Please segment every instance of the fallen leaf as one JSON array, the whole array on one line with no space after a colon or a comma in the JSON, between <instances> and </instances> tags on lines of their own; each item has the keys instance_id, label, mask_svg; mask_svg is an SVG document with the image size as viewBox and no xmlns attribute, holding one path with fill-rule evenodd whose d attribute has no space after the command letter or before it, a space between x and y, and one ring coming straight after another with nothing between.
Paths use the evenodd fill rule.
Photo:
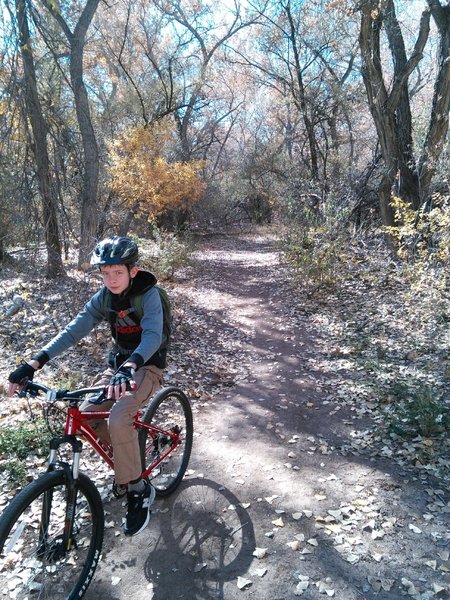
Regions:
<instances>
[{"instance_id":1,"label":"fallen leaf","mask_svg":"<svg viewBox=\"0 0 450 600\"><path fill-rule=\"evenodd\" d=\"M359 562L360 558L361 557L353 553L349 553L342 556L348 562L351 564L355 564Z\"/></svg>"},{"instance_id":2,"label":"fallen leaf","mask_svg":"<svg viewBox=\"0 0 450 600\"><path fill-rule=\"evenodd\" d=\"M268 548L260 548L256 547L252 554L257 558L260 559L264 558L267 554Z\"/></svg>"},{"instance_id":3,"label":"fallen leaf","mask_svg":"<svg viewBox=\"0 0 450 600\"><path fill-rule=\"evenodd\" d=\"M263 577L267 572L267 568L258 568L260 569L256 569L251 572L251 575L255 575L259 577Z\"/></svg>"},{"instance_id":4,"label":"fallen leaf","mask_svg":"<svg viewBox=\"0 0 450 600\"><path fill-rule=\"evenodd\" d=\"M287 542L289 543L285 544L293 550L296 551L298 550L300 546L300 542L298 541L293 541L291 542Z\"/></svg>"},{"instance_id":5,"label":"fallen leaf","mask_svg":"<svg viewBox=\"0 0 450 600\"><path fill-rule=\"evenodd\" d=\"M272 504L273 500L274 500L280 496L277 495L272 495L274 496L266 497L265 496L265 500L270 504Z\"/></svg>"},{"instance_id":6,"label":"fallen leaf","mask_svg":"<svg viewBox=\"0 0 450 600\"><path fill-rule=\"evenodd\" d=\"M309 585L309 581L300 581L297 585L294 591L294 593L296 596L300 596L308 589Z\"/></svg>"},{"instance_id":7,"label":"fallen leaf","mask_svg":"<svg viewBox=\"0 0 450 600\"><path fill-rule=\"evenodd\" d=\"M384 591L390 591L393 586L395 582L394 579L392 579L382 578L381 581L382 587Z\"/></svg>"},{"instance_id":8,"label":"fallen leaf","mask_svg":"<svg viewBox=\"0 0 450 600\"><path fill-rule=\"evenodd\" d=\"M240 576L239 576L237 580L237 587L241 590L247 587L252 585L252 581Z\"/></svg>"},{"instance_id":9,"label":"fallen leaf","mask_svg":"<svg viewBox=\"0 0 450 600\"><path fill-rule=\"evenodd\" d=\"M378 553L374 553L373 552L372 557L376 562L380 562L382 560L383 556L383 555Z\"/></svg>"},{"instance_id":10,"label":"fallen leaf","mask_svg":"<svg viewBox=\"0 0 450 600\"><path fill-rule=\"evenodd\" d=\"M317 584L318 589L320 594L325 594L330 597L333 597L335 593L334 589L330 588L328 583L327 582L319 581Z\"/></svg>"},{"instance_id":11,"label":"fallen leaf","mask_svg":"<svg viewBox=\"0 0 450 600\"><path fill-rule=\"evenodd\" d=\"M415 585L411 581L406 578L402 578L401 581L401 585L406 588L408 594L411 595L415 595L417 592Z\"/></svg>"}]
</instances>

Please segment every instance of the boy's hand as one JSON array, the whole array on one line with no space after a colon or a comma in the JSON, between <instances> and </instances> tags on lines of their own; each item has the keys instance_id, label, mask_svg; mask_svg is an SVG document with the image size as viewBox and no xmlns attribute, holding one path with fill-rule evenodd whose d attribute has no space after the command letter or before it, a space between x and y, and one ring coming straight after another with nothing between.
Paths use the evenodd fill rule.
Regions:
<instances>
[{"instance_id":1,"label":"boy's hand","mask_svg":"<svg viewBox=\"0 0 450 600\"><path fill-rule=\"evenodd\" d=\"M30 364L22 361L19 367L12 372L10 374L8 379L10 384L8 391L8 395L12 396L25 384L27 380L33 380L34 375L37 369Z\"/></svg>"},{"instance_id":2,"label":"boy's hand","mask_svg":"<svg viewBox=\"0 0 450 600\"><path fill-rule=\"evenodd\" d=\"M109 399L113 398L117 400L125 394L127 390L131 390L135 388L134 375L136 365L130 363L121 366L111 378L107 392L107 398Z\"/></svg>"}]
</instances>

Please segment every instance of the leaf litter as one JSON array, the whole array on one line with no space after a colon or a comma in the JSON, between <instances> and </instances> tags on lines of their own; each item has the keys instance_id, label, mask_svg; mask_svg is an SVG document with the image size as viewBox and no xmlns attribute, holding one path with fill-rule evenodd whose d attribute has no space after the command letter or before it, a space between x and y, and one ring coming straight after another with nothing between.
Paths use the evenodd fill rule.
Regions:
<instances>
[{"instance_id":1,"label":"leaf litter","mask_svg":"<svg viewBox=\"0 0 450 600\"><path fill-rule=\"evenodd\" d=\"M329 543L344 561L352 565L369 560L385 565L384 572L389 575L388 558L383 551L384 539L403 539L408 535L434 541L437 548L436 555L423 558L422 563L430 574L448 574L448 552L442 547L447 541L442 525L450 513L448 441L445 432L404 437L389 427L393 403L392 386L398 380L413 380L443 389L441 340L437 335L434 341L435 354L426 354L426 340L433 336L421 328L413 333L409 330L395 299L398 289L395 285L383 295L384 308L371 301L371 287L362 285L356 296L341 289L338 296L328 295L319 313L303 299L297 303L303 309L289 308L290 322L310 332L318 342L316 348L302 348L303 361L316 375L305 376L305 382L314 385L331 417L340 414L350 434L347 443L332 442L324 435L286 435L282 417L288 399L280 397L278 406L280 421L266 424L267 431L273 430L288 450L288 458L298 460L302 452L320 456L334 455L388 459L397 462L410 480L425 489L428 497L426 512L409 519L396 519L377 501L378 491L365 484L352 487L357 496L347 503L333 507L329 486L339 482L336 476L327 479L327 488L316 492L316 508L288 511L297 527L312 517L317 536L284 542L307 562L321 543ZM228 322L219 332L208 312L211 305L219 307L222 300L213 291L205 312L204 290L171 283L177 334L167 378L187 391L196 413L213 400L217 392L249 379L250 366L242 358L242 349L250 340L252 331ZM70 319L96 287L74 271L58 293L48 293L54 287L43 281L28 283L20 278L1 282L5 299L17 288L25 299L24 308L7 322L0 320L2 338L5 342L0 359L5 374L10 368L11 356L22 356L50 338L55 330ZM109 336L105 330L92 335L66 358L58 358L45 374L47 381L76 377L81 384L87 383L102 362ZM441 596L450 590L441 580L388 577L368 575L363 593L371 591L377 594L398 589L398 593L422 600ZM331 597L336 593L332 580L313 571L292 581L295 595L301 595L314 585L321 594ZM24 413L16 401L6 400L0 408L0 425ZM0 507L6 505L9 480L0 473ZM110 471L99 464L89 470L90 475L107 482ZM28 463L29 472L41 472L45 465L41 457L32 456ZM33 308L40 297L46 297L47 320ZM241 591L253 585L250 579L239 577L237 584ZM320 400L305 403L304 412L317 410ZM269 505L280 499L279 494L264 498ZM268 474L277 470L275 465L263 465ZM389 324L394 313L397 326L395 332ZM106 498L109 492L106 484L101 495ZM274 540L274 531L264 534ZM415 343L417 352L409 350ZM285 521L279 517L271 523ZM359 316L351 321L351 313Z\"/></svg>"}]
</instances>

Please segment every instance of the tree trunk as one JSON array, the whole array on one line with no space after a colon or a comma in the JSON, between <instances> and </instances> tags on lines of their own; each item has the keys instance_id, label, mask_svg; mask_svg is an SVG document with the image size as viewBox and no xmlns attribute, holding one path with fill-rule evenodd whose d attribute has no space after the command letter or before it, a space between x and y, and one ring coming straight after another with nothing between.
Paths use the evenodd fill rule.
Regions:
<instances>
[{"instance_id":1,"label":"tree trunk","mask_svg":"<svg viewBox=\"0 0 450 600\"><path fill-rule=\"evenodd\" d=\"M98 6L100 0L87 0L86 5L75 28L71 43L70 76L74 95L77 117L83 144L84 158L84 171L82 197L80 236L79 266L89 262L90 255L95 244L97 232L97 202L99 171L99 152L95 134L92 124L87 93L83 78L83 52L87 30Z\"/></svg>"},{"instance_id":2,"label":"tree trunk","mask_svg":"<svg viewBox=\"0 0 450 600\"><path fill-rule=\"evenodd\" d=\"M399 149L397 142L398 134L395 119L392 111L387 111L388 95L384 82L381 69L380 44L380 35L382 20L379 14L375 19L371 10L372 6L367 3L363 8L360 35L360 45L362 57L362 74L369 102L369 106L377 132L384 163L382 178L377 190L380 207L380 212L383 224L387 226L394 226L394 219L392 209L390 205L392 188L397 170Z\"/></svg>"},{"instance_id":3,"label":"tree trunk","mask_svg":"<svg viewBox=\"0 0 450 600\"><path fill-rule=\"evenodd\" d=\"M83 78L83 52L87 31L96 11L100 0L87 0L73 33L61 13L56 10L55 5L47 1L43 0L46 7L61 27L70 45L70 79L73 92L78 123L82 140L84 159L83 186L82 185L81 204L80 242L78 263L80 267L89 262L90 255L95 244L97 233L97 202L99 171L99 152L90 112L88 96Z\"/></svg>"},{"instance_id":4,"label":"tree trunk","mask_svg":"<svg viewBox=\"0 0 450 600\"><path fill-rule=\"evenodd\" d=\"M360 47L362 59L362 73L371 112L377 132L385 167L378 191L380 202L380 212L384 224L388 226L394 225L394 215L390 205L392 190L416 208L420 205L418 176L414 167L415 163L412 144L412 125L407 86L410 75L422 58L422 53L428 38L430 15L426 10L422 16L418 36L411 57L407 59L400 27L395 15L393 0L386 0L386 14L381 11L378 0L365 0L361 8ZM394 65L394 81L389 94L384 79L380 47L380 33L385 22Z\"/></svg>"},{"instance_id":5,"label":"tree trunk","mask_svg":"<svg viewBox=\"0 0 450 600\"><path fill-rule=\"evenodd\" d=\"M105 232L107 225L108 215L110 211L113 204L114 197L114 193L110 190L105 203L99 215L97 230L97 235L100 239L104 237Z\"/></svg>"},{"instance_id":6,"label":"tree trunk","mask_svg":"<svg viewBox=\"0 0 450 600\"><path fill-rule=\"evenodd\" d=\"M439 33L439 44L438 73L435 82L432 109L428 131L420 159L418 171L420 176L421 194L421 200L424 204L428 199L432 179L435 173L438 160L442 153L449 126L450 92L450 5L442 6L438 0L427 0Z\"/></svg>"},{"instance_id":7,"label":"tree trunk","mask_svg":"<svg viewBox=\"0 0 450 600\"><path fill-rule=\"evenodd\" d=\"M420 187L413 147L412 132L412 118L410 106L408 79L400 87L398 104L395 111L398 140L398 165L395 180L395 194L407 201L416 211L420 205ZM391 0L387 4L385 23L390 48L394 64L394 77L395 81L401 80L407 68L407 59L405 46L399 23L396 16L394 4Z\"/></svg>"},{"instance_id":8,"label":"tree trunk","mask_svg":"<svg viewBox=\"0 0 450 600\"><path fill-rule=\"evenodd\" d=\"M126 216L122 221L119 228L119 235L122 236L126 237L133 221L137 210L138 210L138 204L136 204L129 209Z\"/></svg>"},{"instance_id":9,"label":"tree trunk","mask_svg":"<svg viewBox=\"0 0 450 600\"><path fill-rule=\"evenodd\" d=\"M39 101L35 68L33 56L31 49L31 42L26 8L24 0L15 0L18 23L21 53L23 63L26 94L25 93L27 111L30 121L33 135L37 177L39 182L39 189L42 201L43 218L47 256L47 276L51 278L64 274L64 268L62 263L56 205L57 201L53 191L47 143L47 129Z\"/></svg>"},{"instance_id":10,"label":"tree trunk","mask_svg":"<svg viewBox=\"0 0 450 600\"><path fill-rule=\"evenodd\" d=\"M383 224L388 227L391 227L395 225L395 217L390 200L391 200L392 189L395 177L395 173L386 169L383 175L377 190L377 193L379 201L381 217Z\"/></svg>"},{"instance_id":11,"label":"tree trunk","mask_svg":"<svg viewBox=\"0 0 450 600\"><path fill-rule=\"evenodd\" d=\"M290 2L288 2L284 9L289 22L290 32L290 40L294 55L295 65L295 74L297 81L298 93L293 95L298 108L301 112L307 134L310 156L310 164L312 179L319 182L318 147L314 125L310 117L306 100L305 90L299 53L297 48L295 27L290 6Z\"/></svg>"}]
</instances>

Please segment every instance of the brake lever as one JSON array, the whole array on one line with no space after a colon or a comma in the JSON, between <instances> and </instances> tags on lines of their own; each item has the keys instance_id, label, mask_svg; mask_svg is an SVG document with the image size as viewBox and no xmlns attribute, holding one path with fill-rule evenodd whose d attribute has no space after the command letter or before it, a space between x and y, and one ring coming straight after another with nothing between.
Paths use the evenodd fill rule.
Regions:
<instances>
[{"instance_id":1,"label":"brake lever","mask_svg":"<svg viewBox=\"0 0 450 600\"><path fill-rule=\"evenodd\" d=\"M92 404L94 404L98 405L103 403L103 402L107 400L106 395L107 391L107 387L105 387L101 393L97 397L93 398L88 398L88 401Z\"/></svg>"}]
</instances>

